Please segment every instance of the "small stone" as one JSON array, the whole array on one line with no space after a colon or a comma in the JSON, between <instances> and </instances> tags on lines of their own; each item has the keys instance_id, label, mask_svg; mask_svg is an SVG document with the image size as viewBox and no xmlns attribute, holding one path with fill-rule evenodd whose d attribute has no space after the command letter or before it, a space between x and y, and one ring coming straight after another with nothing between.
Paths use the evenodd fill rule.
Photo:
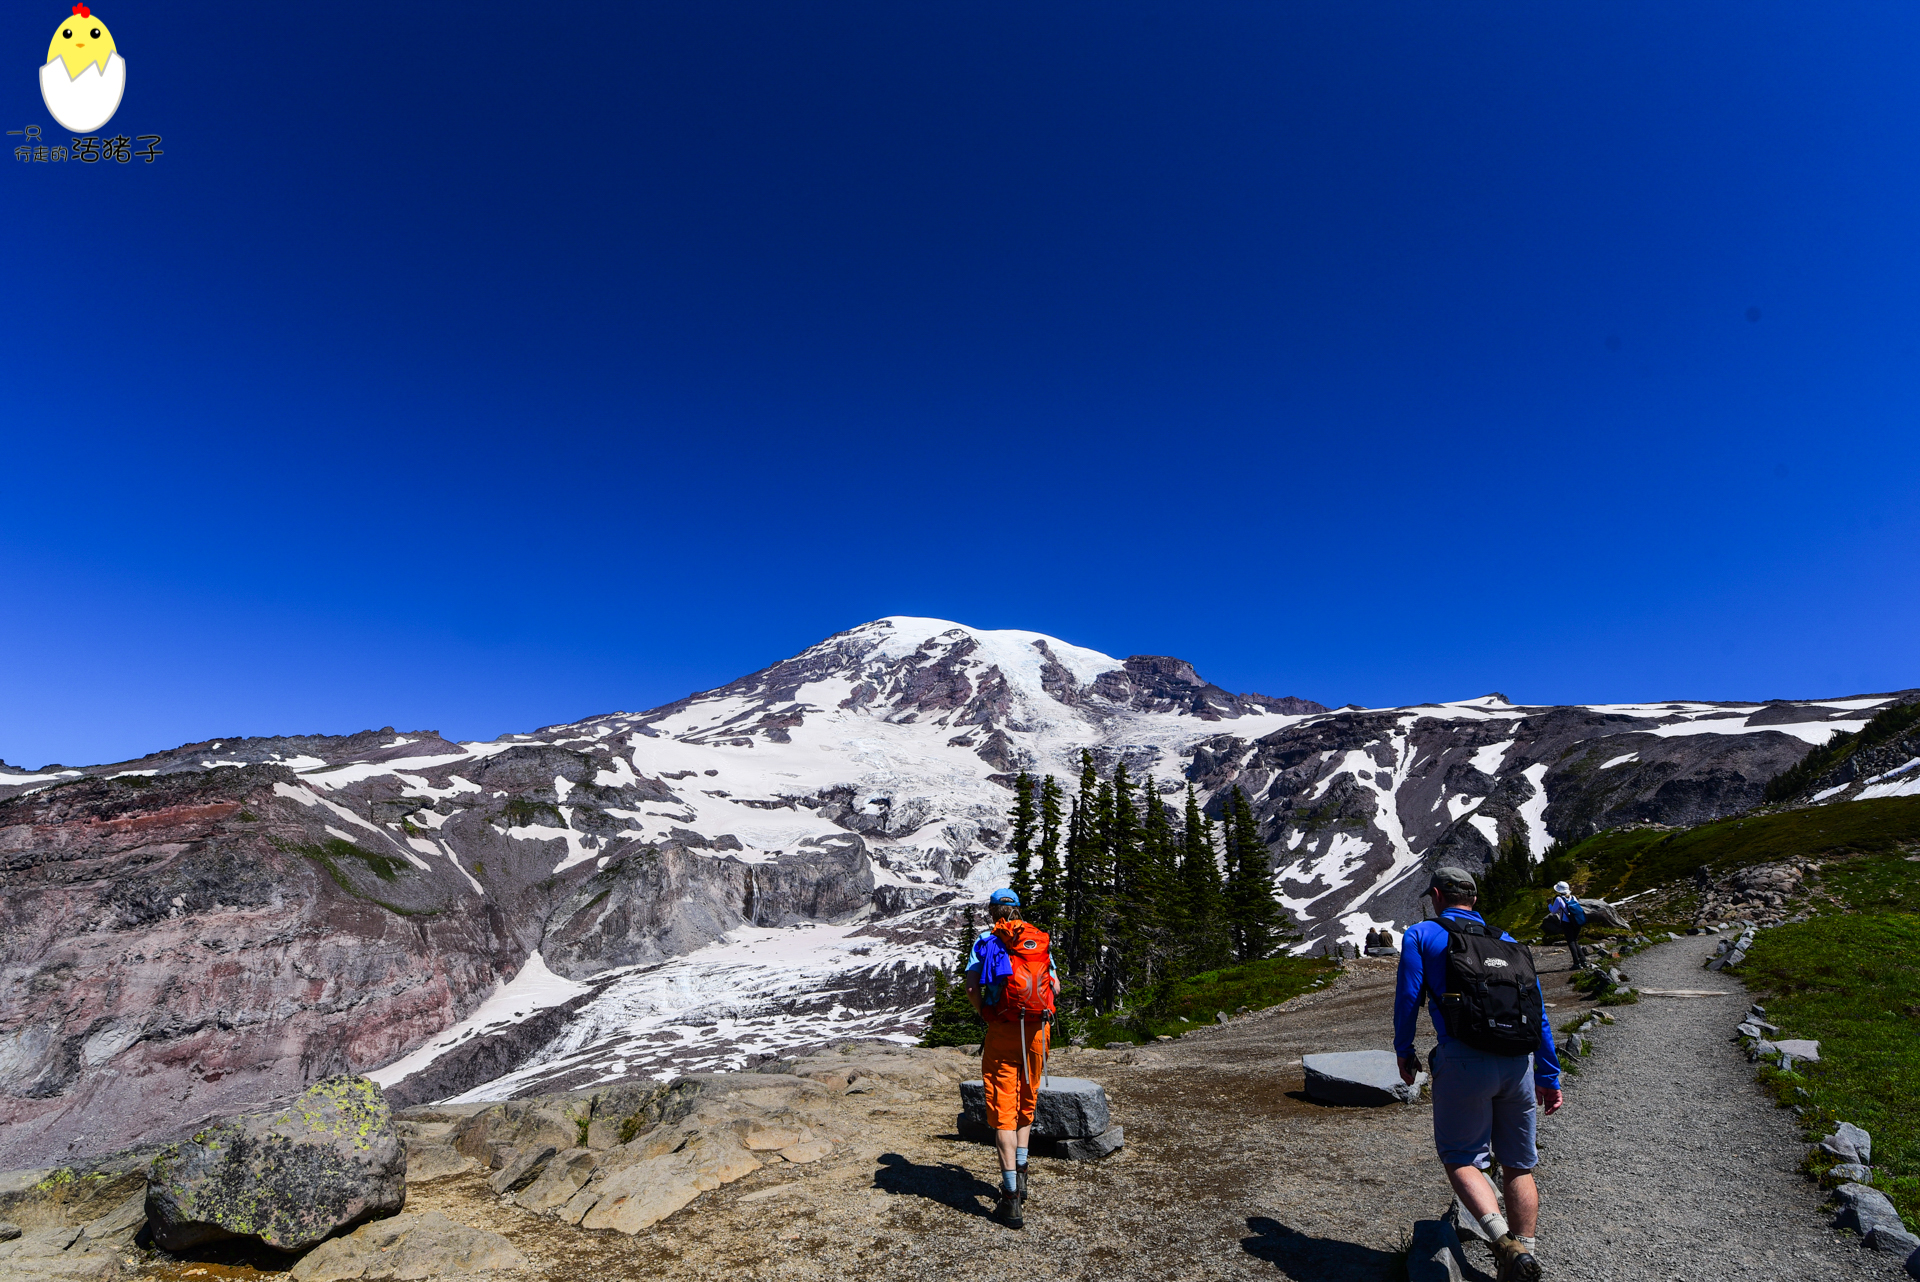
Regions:
<instances>
[{"instance_id":1,"label":"small stone","mask_svg":"<svg viewBox=\"0 0 1920 1282\"><path fill-rule=\"evenodd\" d=\"M1217 1024L1224 1024L1229 1022L1229 1016L1223 1011L1218 1011L1215 1017Z\"/></svg>"},{"instance_id":2,"label":"small stone","mask_svg":"<svg viewBox=\"0 0 1920 1282\"><path fill-rule=\"evenodd\" d=\"M1131 1049L1135 1043L1120 1041L1111 1041L1104 1044L1104 1048L1108 1050L1124 1050Z\"/></svg>"},{"instance_id":3,"label":"small stone","mask_svg":"<svg viewBox=\"0 0 1920 1282\"><path fill-rule=\"evenodd\" d=\"M0 1221L0 1241L9 1241L19 1238L22 1234L21 1228L17 1225L10 1222Z\"/></svg>"},{"instance_id":4,"label":"small stone","mask_svg":"<svg viewBox=\"0 0 1920 1282\"><path fill-rule=\"evenodd\" d=\"M1243 1016L1250 1013L1250 1008L1245 1005L1238 1006L1234 1013L1235 1017Z\"/></svg>"},{"instance_id":5,"label":"small stone","mask_svg":"<svg viewBox=\"0 0 1920 1282\"><path fill-rule=\"evenodd\" d=\"M1829 1140L1835 1141L1848 1151L1856 1155L1862 1164L1871 1164L1872 1140L1869 1132L1851 1123L1839 1122ZM1837 1149L1829 1149L1838 1155L1846 1156Z\"/></svg>"},{"instance_id":6,"label":"small stone","mask_svg":"<svg viewBox=\"0 0 1920 1282\"><path fill-rule=\"evenodd\" d=\"M1740 1035L1752 1039L1759 1039L1763 1035L1760 1027L1751 1022L1742 1022L1737 1027L1737 1031Z\"/></svg>"},{"instance_id":7,"label":"small stone","mask_svg":"<svg viewBox=\"0 0 1920 1282\"><path fill-rule=\"evenodd\" d=\"M1872 1176L1872 1168L1858 1163L1840 1163L1827 1170L1825 1178L1835 1183L1853 1183L1870 1184Z\"/></svg>"},{"instance_id":8,"label":"small stone","mask_svg":"<svg viewBox=\"0 0 1920 1282\"><path fill-rule=\"evenodd\" d=\"M1818 1041L1809 1039L1785 1039L1774 1043L1777 1049L1797 1060L1803 1060L1817 1063L1820 1059Z\"/></svg>"},{"instance_id":9,"label":"small stone","mask_svg":"<svg viewBox=\"0 0 1920 1282\"><path fill-rule=\"evenodd\" d=\"M1725 960L1725 964L1729 966L1736 966L1743 962L1746 956L1745 948L1737 947L1731 952L1730 952Z\"/></svg>"},{"instance_id":10,"label":"small stone","mask_svg":"<svg viewBox=\"0 0 1920 1282\"><path fill-rule=\"evenodd\" d=\"M1156 1041L1170 1041L1176 1039L1171 1035L1162 1034L1164 1035L1156 1035Z\"/></svg>"},{"instance_id":11,"label":"small stone","mask_svg":"<svg viewBox=\"0 0 1920 1282\"><path fill-rule=\"evenodd\" d=\"M1905 1234L1905 1226L1891 1202L1883 1193L1858 1183L1847 1183L1836 1190L1836 1196L1841 1203L1841 1210L1835 1221L1835 1227L1853 1229L1865 1238L1882 1229Z\"/></svg>"},{"instance_id":12,"label":"small stone","mask_svg":"<svg viewBox=\"0 0 1920 1282\"><path fill-rule=\"evenodd\" d=\"M780 1156L790 1163L805 1164L819 1160L831 1153L833 1146L831 1142L824 1139L816 1138L790 1146L779 1151Z\"/></svg>"},{"instance_id":13,"label":"small stone","mask_svg":"<svg viewBox=\"0 0 1920 1282\"><path fill-rule=\"evenodd\" d=\"M1904 1258L1920 1250L1920 1238L1905 1230L1880 1226L1865 1235L1865 1244L1876 1250L1895 1253Z\"/></svg>"},{"instance_id":14,"label":"small stone","mask_svg":"<svg viewBox=\"0 0 1920 1282\"><path fill-rule=\"evenodd\" d=\"M811 1137L803 1134L798 1129L784 1126L763 1126L749 1131L745 1139L745 1146L751 1151L779 1151L800 1143Z\"/></svg>"}]
</instances>

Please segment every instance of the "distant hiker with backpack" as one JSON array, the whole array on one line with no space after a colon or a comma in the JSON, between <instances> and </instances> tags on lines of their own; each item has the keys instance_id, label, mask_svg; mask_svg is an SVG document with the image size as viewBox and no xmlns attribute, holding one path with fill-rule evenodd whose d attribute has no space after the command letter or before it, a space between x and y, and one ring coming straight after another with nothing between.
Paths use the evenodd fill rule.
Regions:
<instances>
[{"instance_id":1,"label":"distant hiker with backpack","mask_svg":"<svg viewBox=\"0 0 1920 1282\"><path fill-rule=\"evenodd\" d=\"M1013 1229L1023 1227L1030 1134L1046 1058L1059 981L1051 961L1049 934L1022 920L1019 896L1010 889L999 889L988 898L992 924L977 937L966 971L966 995L987 1026L981 1053L987 1123L994 1130L1002 1183L994 1215Z\"/></svg>"},{"instance_id":2,"label":"distant hiker with backpack","mask_svg":"<svg viewBox=\"0 0 1920 1282\"><path fill-rule=\"evenodd\" d=\"M1435 1144L1454 1191L1493 1242L1501 1282L1537 1282L1543 1275L1534 1254L1539 1198L1534 1176L1538 1112L1552 1114L1561 1108L1560 1069L1529 949L1488 926L1475 910L1478 889L1471 875L1450 865L1434 872L1428 895L1437 919L1416 923L1403 932L1395 1009L1395 1047L1403 1080L1411 1085L1421 1065L1412 1043L1423 996L1439 1042L1431 1063ZM1507 1215L1502 1217L1492 1189L1478 1171L1491 1157L1501 1164Z\"/></svg>"},{"instance_id":3,"label":"distant hiker with backpack","mask_svg":"<svg viewBox=\"0 0 1920 1282\"><path fill-rule=\"evenodd\" d=\"M1569 883L1560 880L1553 888L1556 896L1549 906L1548 913L1558 924L1558 932L1569 950L1570 964L1575 971L1585 969L1587 964L1584 951L1578 941L1587 919L1586 909L1572 893Z\"/></svg>"}]
</instances>

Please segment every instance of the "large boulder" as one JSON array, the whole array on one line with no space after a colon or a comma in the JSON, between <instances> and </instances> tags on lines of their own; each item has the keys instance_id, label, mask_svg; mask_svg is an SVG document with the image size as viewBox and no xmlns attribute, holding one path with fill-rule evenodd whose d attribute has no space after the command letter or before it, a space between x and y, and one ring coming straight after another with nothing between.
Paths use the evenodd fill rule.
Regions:
<instances>
[{"instance_id":1,"label":"large boulder","mask_svg":"<svg viewBox=\"0 0 1920 1282\"><path fill-rule=\"evenodd\" d=\"M1037 1093L1032 1135L1036 1141L1070 1140L1101 1136L1111 1128L1109 1107L1103 1086L1088 1079L1046 1076ZM959 1121L962 1134L970 1137L991 1138L986 1116L984 1081L974 1080L960 1083L962 1110Z\"/></svg>"},{"instance_id":2,"label":"large boulder","mask_svg":"<svg viewBox=\"0 0 1920 1282\"><path fill-rule=\"evenodd\" d=\"M527 1268L529 1260L504 1235L459 1224L436 1212L398 1216L364 1225L349 1235L329 1240L302 1258L291 1270L292 1282L383 1282L406 1279L464 1278L488 1271Z\"/></svg>"},{"instance_id":3,"label":"large boulder","mask_svg":"<svg viewBox=\"0 0 1920 1282\"><path fill-rule=\"evenodd\" d=\"M398 1212L406 1201L406 1155L380 1087L362 1076L337 1076L313 1084L284 1109L235 1118L213 1125L153 1159L146 1207L155 1240L167 1250L183 1250L205 1242L235 1237L252 1238L282 1251L302 1251L365 1220Z\"/></svg>"}]
</instances>

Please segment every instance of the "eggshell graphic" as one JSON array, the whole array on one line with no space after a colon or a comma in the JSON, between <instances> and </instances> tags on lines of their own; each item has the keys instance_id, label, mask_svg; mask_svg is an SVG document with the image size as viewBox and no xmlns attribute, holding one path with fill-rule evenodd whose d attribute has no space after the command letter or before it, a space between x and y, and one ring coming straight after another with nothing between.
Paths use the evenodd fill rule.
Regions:
<instances>
[{"instance_id":1,"label":"eggshell graphic","mask_svg":"<svg viewBox=\"0 0 1920 1282\"><path fill-rule=\"evenodd\" d=\"M110 55L104 75L98 63L89 62L77 76L69 78L65 64L56 58L40 69L40 83L45 104L55 120L71 132L82 134L92 133L110 120L120 104L125 86L125 61L117 52Z\"/></svg>"}]
</instances>

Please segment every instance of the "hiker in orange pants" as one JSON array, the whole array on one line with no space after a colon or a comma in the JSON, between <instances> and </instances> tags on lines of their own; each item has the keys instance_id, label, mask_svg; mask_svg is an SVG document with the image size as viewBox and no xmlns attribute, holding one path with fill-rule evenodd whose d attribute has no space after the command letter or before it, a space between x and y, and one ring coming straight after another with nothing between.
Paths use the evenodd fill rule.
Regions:
<instances>
[{"instance_id":1,"label":"hiker in orange pants","mask_svg":"<svg viewBox=\"0 0 1920 1282\"><path fill-rule=\"evenodd\" d=\"M1002 1180L995 1216L1014 1229L1024 1224L1023 1206L1027 1193L1027 1159L1039 1085L1044 1069L1052 1015L1059 982L1050 959L1048 934L1022 920L1018 896L1009 888L992 893L988 905L993 924L977 938L966 973L967 997L987 1025L981 1054L987 1122L994 1130Z\"/></svg>"}]
</instances>

